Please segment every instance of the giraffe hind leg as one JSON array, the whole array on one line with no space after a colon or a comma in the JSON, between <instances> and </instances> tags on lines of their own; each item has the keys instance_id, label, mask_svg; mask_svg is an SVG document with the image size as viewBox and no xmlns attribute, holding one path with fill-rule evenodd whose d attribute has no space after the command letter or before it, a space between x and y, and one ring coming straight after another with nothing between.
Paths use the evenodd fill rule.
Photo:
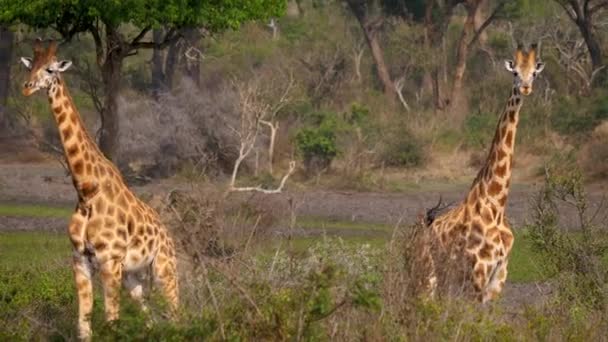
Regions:
<instances>
[{"instance_id":1,"label":"giraffe hind leg","mask_svg":"<svg viewBox=\"0 0 608 342\"><path fill-rule=\"evenodd\" d=\"M174 256L169 256L164 253L162 248L154 260L152 269L156 283L160 285L164 297L170 307L171 315L174 318L178 307L178 278L176 266L176 260Z\"/></svg>"},{"instance_id":2,"label":"giraffe hind leg","mask_svg":"<svg viewBox=\"0 0 608 342\"><path fill-rule=\"evenodd\" d=\"M106 321L112 321L118 319L119 315L119 299L122 276L122 263L118 260L114 259L110 259L101 265L100 269L100 273L104 291L104 300Z\"/></svg>"},{"instance_id":3,"label":"giraffe hind leg","mask_svg":"<svg viewBox=\"0 0 608 342\"><path fill-rule=\"evenodd\" d=\"M128 292L131 298L138 303L143 312L146 313L148 312L148 308L145 302L144 298L143 283L139 277L139 274L136 272L125 272L123 279L123 285Z\"/></svg>"}]
</instances>

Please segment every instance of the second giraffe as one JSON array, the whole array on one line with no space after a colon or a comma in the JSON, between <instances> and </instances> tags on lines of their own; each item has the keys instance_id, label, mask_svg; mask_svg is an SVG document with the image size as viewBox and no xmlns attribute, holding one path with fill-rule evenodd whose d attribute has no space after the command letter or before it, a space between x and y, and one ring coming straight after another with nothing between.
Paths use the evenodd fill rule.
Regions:
<instances>
[{"instance_id":1,"label":"second giraffe","mask_svg":"<svg viewBox=\"0 0 608 342\"><path fill-rule=\"evenodd\" d=\"M514 237L505 216L505 208L509 192L513 162L514 146L520 110L522 105L522 97L531 94L533 82L545 65L537 60L537 47L533 44L527 52L519 45L512 60L505 61L505 68L513 74L513 85L510 92L506 107L499 120L488 156L464 200L456 207L435 219L431 217L428 222L441 247L446 248L452 253L451 258L458 257L465 259L473 289L480 302L486 302L497 297L501 292L507 277L508 258L514 242ZM436 275L438 265L432 261L433 266L429 276L429 282L433 292L436 285Z\"/></svg>"}]
</instances>

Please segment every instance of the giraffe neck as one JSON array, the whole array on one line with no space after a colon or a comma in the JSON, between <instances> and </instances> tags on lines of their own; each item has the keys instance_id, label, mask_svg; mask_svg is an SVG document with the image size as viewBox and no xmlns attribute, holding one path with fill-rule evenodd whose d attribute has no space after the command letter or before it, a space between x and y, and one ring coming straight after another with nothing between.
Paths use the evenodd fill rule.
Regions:
<instances>
[{"instance_id":1,"label":"giraffe neck","mask_svg":"<svg viewBox=\"0 0 608 342\"><path fill-rule=\"evenodd\" d=\"M74 184L77 188L82 185L90 183L100 177L100 168L109 163L88 133L85 127L80 115L75 106L69 93L64 81L59 77L54 80L47 92L49 100L58 129L66 158Z\"/></svg>"},{"instance_id":2,"label":"giraffe neck","mask_svg":"<svg viewBox=\"0 0 608 342\"><path fill-rule=\"evenodd\" d=\"M488 199L495 205L498 211L503 212L505 207L509 191L511 178L514 149L519 114L522 104L522 97L518 87L514 86L511 91L506 107L499 120L491 147L486 162L478 174L474 182L468 196L469 202L478 202L486 203Z\"/></svg>"}]
</instances>

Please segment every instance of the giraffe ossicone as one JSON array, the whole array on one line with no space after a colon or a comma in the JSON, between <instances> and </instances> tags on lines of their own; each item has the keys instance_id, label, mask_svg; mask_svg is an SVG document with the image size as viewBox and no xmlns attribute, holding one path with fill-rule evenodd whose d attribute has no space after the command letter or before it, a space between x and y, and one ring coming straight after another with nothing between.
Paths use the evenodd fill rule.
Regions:
<instances>
[{"instance_id":1,"label":"giraffe ossicone","mask_svg":"<svg viewBox=\"0 0 608 342\"><path fill-rule=\"evenodd\" d=\"M56 57L57 44L52 40L46 49L40 39L34 43L34 58L21 58L22 63L31 71L23 87L23 95L29 96L42 89L46 90L53 115L55 119L78 199L77 205L68 228L68 233L73 246L73 269L79 304L78 324L79 338L87 340L92 337L90 318L93 305L92 277L95 269L99 269L104 292L105 315L107 320L116 320L119 315L119 291L122 283L133 299L140 303L144 309L142 287L137 275L151 266L155 280L161 287L164 295L173 313L178 309L178 284L175 245L167 230L154 210L135 196L126 184L117 168L105 157L87 131L61 76L71 65L70 61L58 61Z\"/></svg>"},{"instance_id":2,"label":"giraffe ossicone","mask_svg":"<svg viewBox=\"0 0 608 342\"><path fill-rule=\"evenodd\" d=\"M531 94L533 82L545 66L538 58L537 45L532 45L527 51L520 45L515 52L514 59L505 61L505 68L514 75L513 83L505 109L500 117L487 158L465 198L459 205L435 218L435 213L427 214L427 223L432 229L432 233L436 239L438 247L449 251L452 258L465 258L468 274L474 291L480 301L486 302L497 297L502 290L507 277L508 259L515 239L505 216L505 210L510 186L516 133L523 96ZM439 267L431 261L431 269L429 273L429 285L433 294ZM429 249L435 245L428 245L425 253L433 254Z\"/></svg>"}]
</instances>

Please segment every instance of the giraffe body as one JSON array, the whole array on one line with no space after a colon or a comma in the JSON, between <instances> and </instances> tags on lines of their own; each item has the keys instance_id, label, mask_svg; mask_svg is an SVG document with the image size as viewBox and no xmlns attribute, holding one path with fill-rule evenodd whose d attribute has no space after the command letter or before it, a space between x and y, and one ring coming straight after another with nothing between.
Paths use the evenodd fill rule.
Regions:
<instances>
[{"instance_id":1,"label":"giraffe body","mask_svg":"<svg viewBox=\"0 0 608 342\"><path fill-rule=\"evenodd\" d=\"M83 339L91 339L90 316L93 307L92 276L98 269L104 289L104 299L106 320L118 319L120 287L122 283L132 297L146 309L143 300L143 288L136 274L151 265L154 278L161 287L172 310L178 309L178 291L175 246L165 227L155 211L135 196L125 183L118 169L104 156L88 133L60 74L72 64L68 61L56 61L56 45L53 41L46 50L38 40L34 47L34 59L22 58L23 63L31 70L29 80L24 84L23 94L28 96L40 89L46 89L78 198L78 202L68 228L68 234L73 246L73 268L79 304L79 336Z\"/></svg>"},{"instance_id":2,"label":"giraffe body","mask_svg":"<svg viewBox=\"0 0 608 342\"><path fill-rule=\"evenodd\" d=\"M532 90L532 82L545 66L536 60L536 46L534 45L525 53L520 46L515 53L515 60L506 62L507 69L515 75L514 82L506 107L499 120L487 159L472 185L465 199L456 207L430 222L431 228L441 247L448 250L452 258L464 258L468 265L468 277L479 300L483 302L496 298L501 292L507 277L508 258L514 242L514 236L504 214L509 191L512 171L515 139L523 95L529 95ZM433 265L429 280L432 288L436 280L435 270L437 265Z\"/></svg>"}]
</instances>

